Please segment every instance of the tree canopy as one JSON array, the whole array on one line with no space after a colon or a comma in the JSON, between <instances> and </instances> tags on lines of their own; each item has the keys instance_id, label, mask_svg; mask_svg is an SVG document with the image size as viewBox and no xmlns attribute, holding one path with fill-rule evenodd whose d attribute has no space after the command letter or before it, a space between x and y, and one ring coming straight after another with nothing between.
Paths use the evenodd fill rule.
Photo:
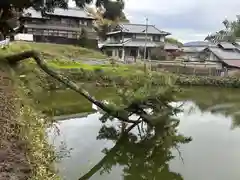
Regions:
<instances>
[{"instance_id":1,"label":"tree canopy","mask_svg":"<svg viewBox=\"0 0 240 180\"><path fill-rule=\"evenodd\" d=\"M54 11L54 8L58 7L59 8L63 8L67 9L68 7L68 0L14 0L1 0L0 3L0 32L4 35L6 35L15 31L20 31L24 28L22 23L18 21L21 16L23 11L29 7L33 7L35 10L44 12L45 11ZM104 9L104 15L103 13L104 18L112 20L114 20L118 17L122 15L122 11L124 7L124 3L123 0L118 0L114 1L110 0L97 0L95 3L96 7L100 7ZM82 8L89 4L94 2L94 0L74 0L76 4L77 7L81 7ZM12 21L17 22L17 26L12 26Z\"/></svg>"},{"instance_id":2,"label":"tree canopy","mask_svg":"<svg viewBox=\"0 0 240 180\"><path fill-rule=\"evenodd\" d=\"M225 28L215 33L209 35L204 39L212 42L219 42L224 41L233 43L237 40L236 39L240 37L240 16L237 16L237 19L234 21L230 21L226 19L222 22Z\"/></svg>"},{"instance_id":3,"label":"tree canopy","mask_svg":"<svg viewBox=\"0 0 240 180\"><path fill-rule=\"evenodd\" d=\"M87 11L90 16L94 17L95 20L93 25L95 30L102 41L106 39L106 34L117 26L119 22L129 22L129 21L126 17L124 13L125 12L121 12L120 16L117 17L113 20L108 19L104 17L104 14L105 10L101 7L97 8L87 8Z\"/></svg>"},{"instance_id":4,"label":"tree canopy","mask_svg":"<svg viewBox=\"0 0 240 180\"><path fill-rule=\"evenodd\" d=\"M177 39L168 37L169 38L164 39L166 40L164 41L178 46L181 47L184 45L178 40Z\"/></svg>"}]
</instances>

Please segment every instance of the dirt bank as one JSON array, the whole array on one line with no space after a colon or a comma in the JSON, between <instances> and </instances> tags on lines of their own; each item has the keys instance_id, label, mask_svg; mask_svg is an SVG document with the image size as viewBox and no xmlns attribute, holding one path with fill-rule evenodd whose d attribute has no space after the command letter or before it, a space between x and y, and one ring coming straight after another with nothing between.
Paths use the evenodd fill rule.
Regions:
<instances>
[{"instance_id":1,"label":"dirt bank","mask_svg":"<svg viewBox=\"0 0 240 180\"><path fill-rule=\"evenodd\" d=\"M1 146L0 153L0 180L26 180L30 177L31 169L26 156L26 141L22 140L19 136L19 128L18 115L17 113L19 108L18 106L17 97L14 89L13 88L13 81L9 75L10 73L6 70L0 69L0 135L1 139L0 142Z\"/></svg>"},{"instance_id":2,"label":"dirt bank","mask_svg":"<svg viewBox=\"0 0 240 180\"><path fill-rule=\"evenodd\" d=\"M59 178L56 174L54 164L58 158L53 147L49 145L46 133L46 129L52 127L52 122L49 118L45 117L34 109L34 101L28 96L29 92L29 87L25 86L18 76L20 76L17 69L12 69L7 65L0 62L0 138L1 136L0 143L1 147L0 152L0 180L59 180Z\"/></svg>"}]
</instances>

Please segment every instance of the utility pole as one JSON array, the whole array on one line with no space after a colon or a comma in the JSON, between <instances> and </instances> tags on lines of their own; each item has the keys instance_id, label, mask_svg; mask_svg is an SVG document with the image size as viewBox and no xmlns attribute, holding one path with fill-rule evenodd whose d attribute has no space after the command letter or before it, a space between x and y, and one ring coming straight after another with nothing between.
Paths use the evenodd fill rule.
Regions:
<instances>
[{"instance_id":1,"label":"utility pole","mask_svg":"<svg viewBox=\"0 0 240 180\"><path fill-rule=\"evenodd\" d=\"M146 48L147 44L147 39L148 33L147 35L148 31L147 33L148 29L148 18L146 18L146 22L145 35L145 40L144 53L144 71L145 73L147 68L146 67L146 61L147 47Z\"/></svg>"},{"instance_id":2,"label":"utility pole","mask_svg":"<svg viewBox=\"0 0 240 180\"><path fill-rule=\"evenodd\" d=\"M125 59L125 55L124 42L124 35L122 30L121 29L121 34L122 38L121 36L122 42L122 56L124 63L126 63Z\"/></svg>"}]
</instances>

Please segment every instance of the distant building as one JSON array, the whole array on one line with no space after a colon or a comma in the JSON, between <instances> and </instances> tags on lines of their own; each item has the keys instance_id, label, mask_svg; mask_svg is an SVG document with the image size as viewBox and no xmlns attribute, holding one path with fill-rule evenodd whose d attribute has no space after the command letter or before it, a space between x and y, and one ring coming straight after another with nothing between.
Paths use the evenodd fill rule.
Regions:
<instances>
[{"instance_id":1,"label":"distant building","mask_svg":"<svg viewBox=\"0 0 240 180\"><path fill-rule=\"evenodd\" d=\"M240 52L236 46L231 43L225 42L220 42L222 43L218 43L215 47L207 47L204 51L205 54L206 52L206 56L205 60L207 61L211 61L218 62L222 64L222 68L233 69L237 68L238 70L240 67Z\"/></svg>"},{"instance_id":2,"label":"distant building","mask_svg":"<svg viewBox=\"0 0 240 180\"><path fill-rule=\"evenodd\" d=\"M209 62L216 63L217 65L217 69L224 73L229 73L236 70L239 71L240 67L240 51L239 46L237 43L233 44L228 42L222 42L214 44L209 42L201 41L197 41L199 42L192 42L184 44L183 51L185 60L188 60L198 62Z\"/></svg>"},{"instance_id":3,"label":"distant building","mask_svg":"<svg viewBox=\"0 0 240 180\"><path fill-rule=\"evenodd\" d=\"M142 57L143 59L144 53L143 54L145 45L146 47L146 59L149 59L151 54L151 49L157 47L164 46L165 38L168 35L170 35L170 33L163 31L160 30L153 25L148 25L147 30L147 38L146 35L146 25L142 24L138 24L122 23L117 26L113 31L108 33L107 35L107 39L101 46L102 49L107 55L117 57L123 60L125 60L125 58L129 58L129 57L134 59Z\"/></svg>"},{"instance_id":4,"label":"distant building","mask_svg":"<svg viewBox=\"0 0 240 180\"><path fill-rule=\"evenodd\" d=\"M182 48L183 53L182 58L183 58L188 61L201 61L203 55L204 57L205 53L205 51L204 53L205 48L210 47L215 47L216 45L206 41L194 41L186 43L185 43Z\"/></svg>"},{"instance_id":5,"label":"distant building","mask_svg":"<svg viewBox=\"0 0 240 180\"><path fill-rule=\"evenodd\" d=\"M25 28L24 33L33 34L34 41L39 42L51 42L63 44L78 44L78 40L80 36L83 28L87 34L88 39L92 40L97 46L97 35L93 28L93 18L87 15L87 14L84 10L75 8L70 8L66 10L60 8L56 8L53 12L38 12L33 9L34 8L30 8L25 11L23 18L25 22Z\"/></svg>"}]
</instances>

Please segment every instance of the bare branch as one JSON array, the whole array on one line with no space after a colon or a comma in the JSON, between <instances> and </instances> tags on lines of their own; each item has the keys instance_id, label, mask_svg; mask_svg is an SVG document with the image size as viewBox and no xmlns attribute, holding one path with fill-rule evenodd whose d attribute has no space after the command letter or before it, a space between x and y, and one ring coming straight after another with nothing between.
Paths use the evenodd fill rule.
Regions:
<instances>
[{"instance_id":1,"label":"bare branch","mask_svg":"<svg viewBox=\"0 0 240 180\"><path fill-rule=\"evenodd\" d=\"M184 160L182 156L182 154L178 147L179 146L175 146L175 148L177 151L182 162L184 165Z\"/></svg>"}]
</instances>

